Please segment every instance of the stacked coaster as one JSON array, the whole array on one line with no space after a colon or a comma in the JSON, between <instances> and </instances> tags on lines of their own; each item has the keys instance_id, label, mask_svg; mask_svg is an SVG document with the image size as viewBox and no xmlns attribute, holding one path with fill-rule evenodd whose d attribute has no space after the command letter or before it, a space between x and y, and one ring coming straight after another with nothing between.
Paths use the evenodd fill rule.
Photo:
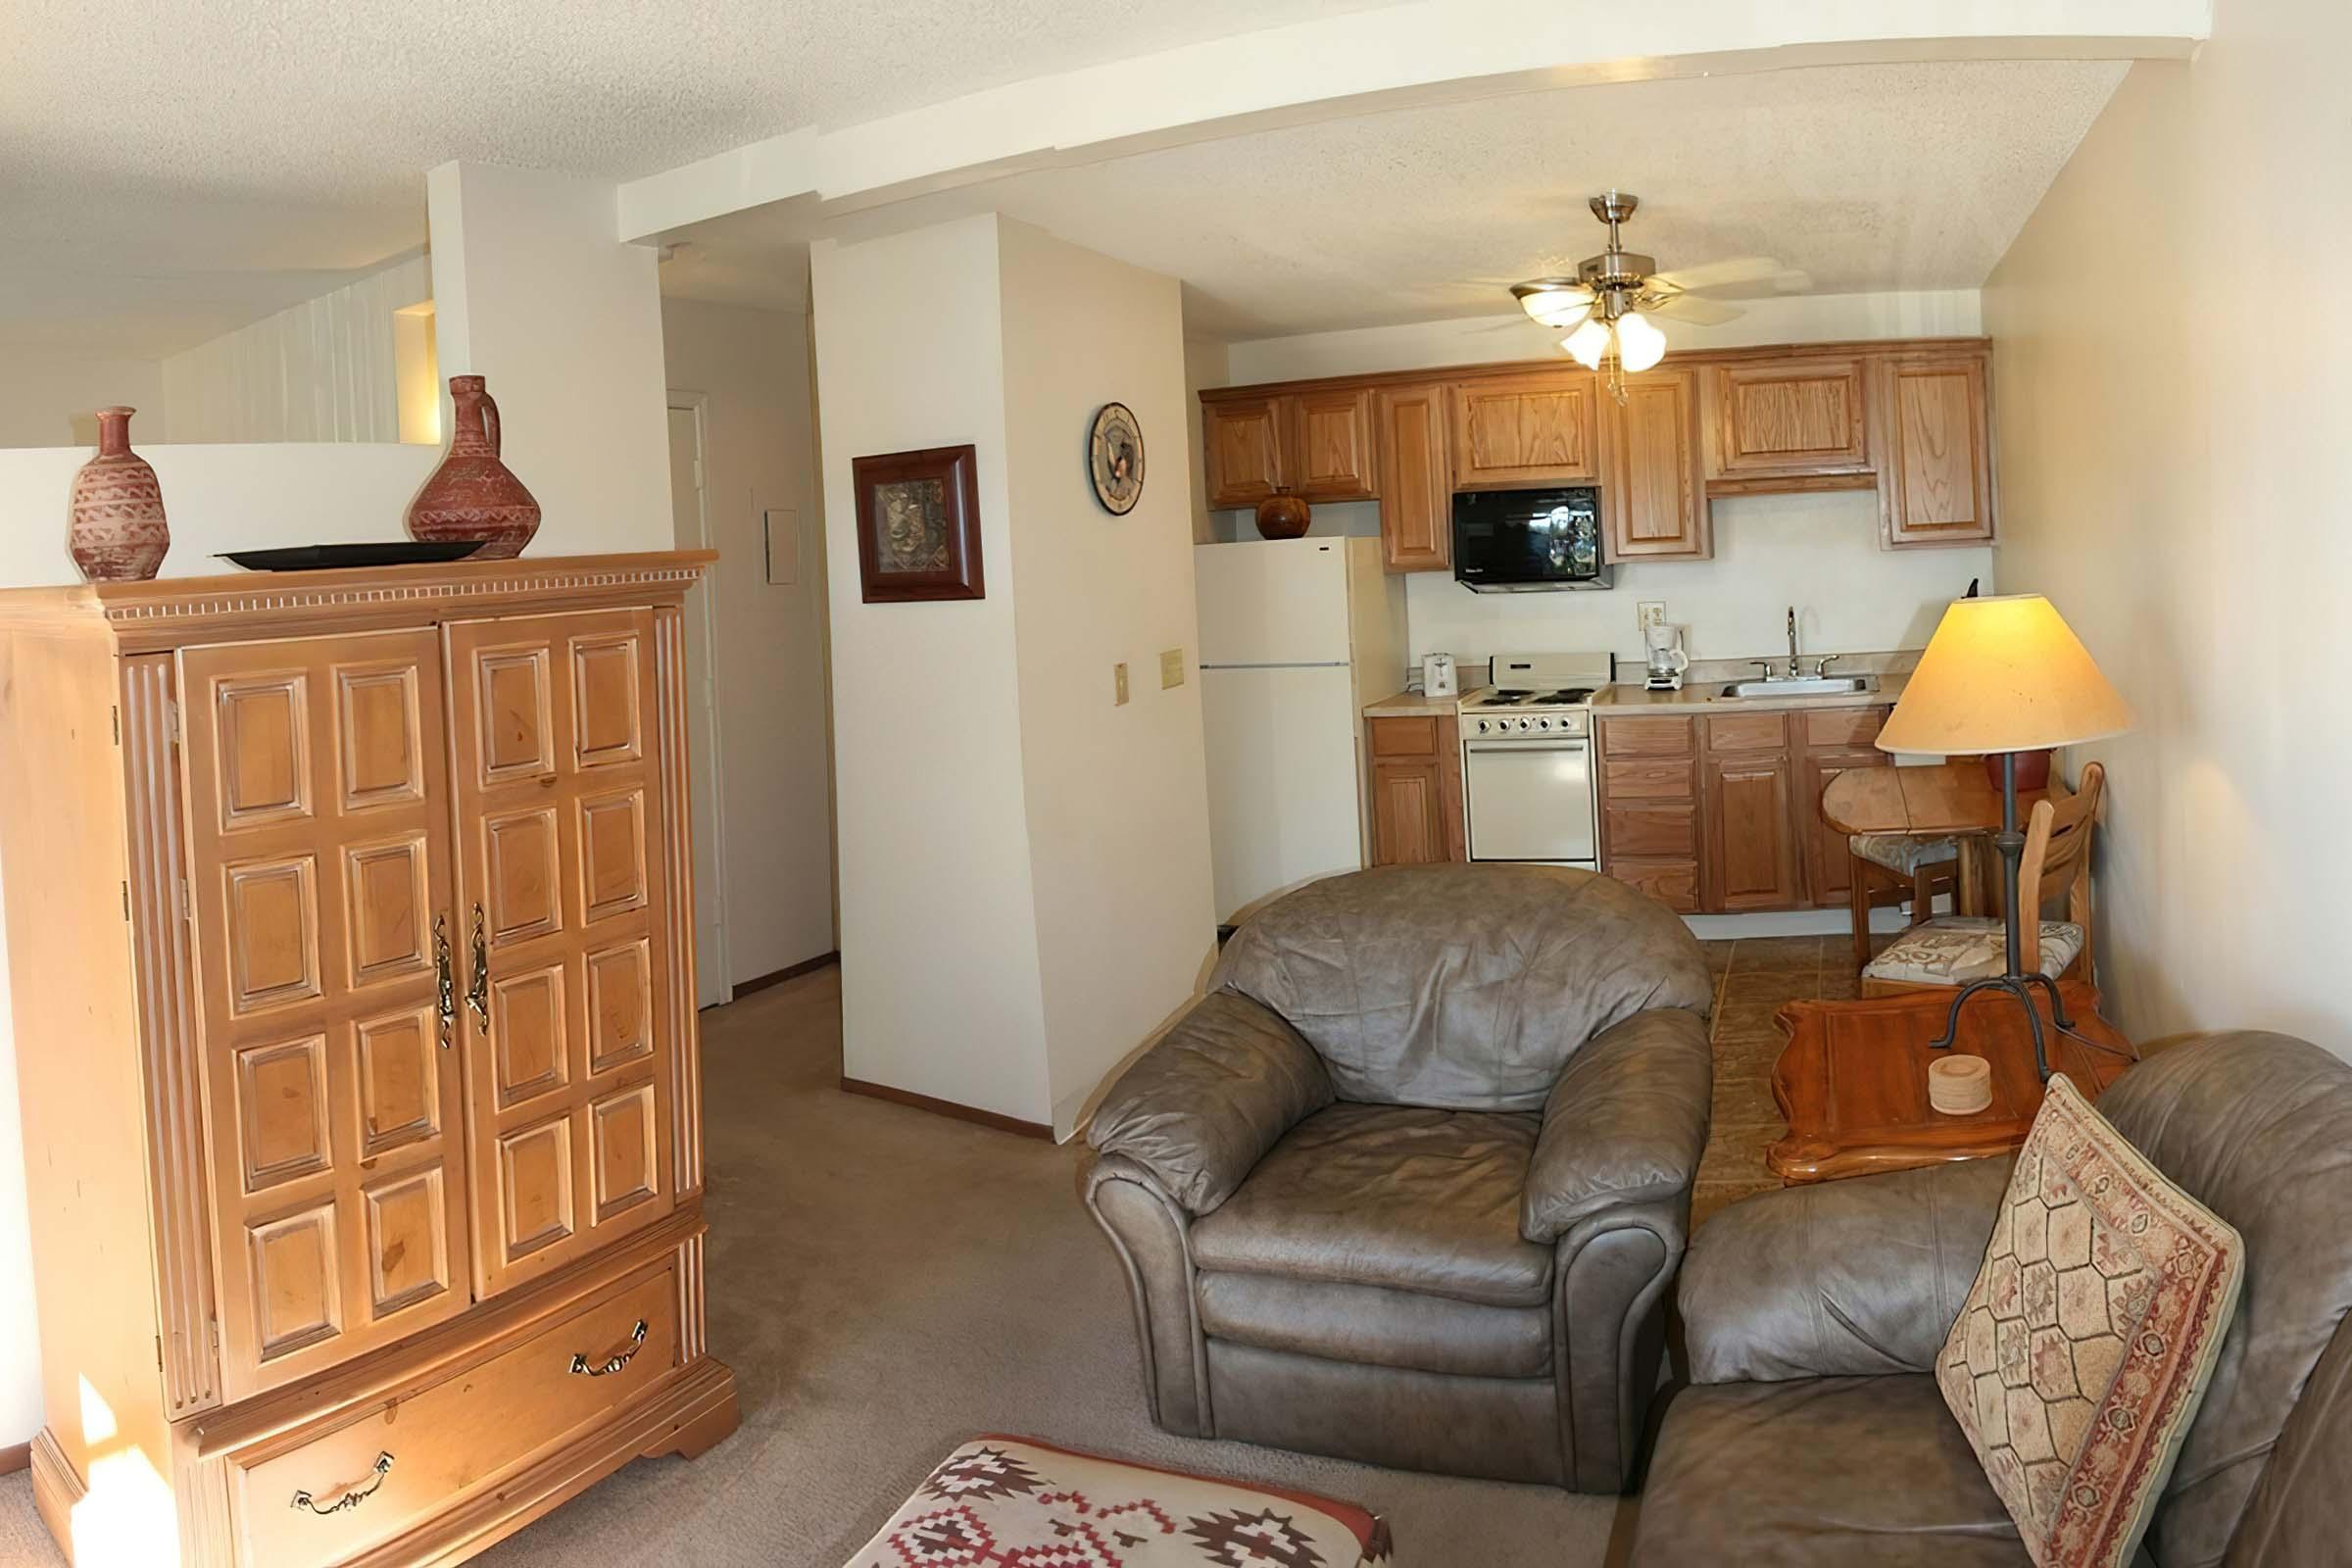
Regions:
<instances>
[{"instance_id":1,"label":"stacked coaster","mask_svg":"<svg viewBox=\"0 0 2352 1568\"><path fill-rule=\"evenodd\" d=\"M1937 1056L1929 1066L1929 1096L1932 1108L1943 1114L1964 1115L1985 1110L1991 1103L1989 1063L1984 1058L1962 1054Z\"/></svg>"}]
</instances>

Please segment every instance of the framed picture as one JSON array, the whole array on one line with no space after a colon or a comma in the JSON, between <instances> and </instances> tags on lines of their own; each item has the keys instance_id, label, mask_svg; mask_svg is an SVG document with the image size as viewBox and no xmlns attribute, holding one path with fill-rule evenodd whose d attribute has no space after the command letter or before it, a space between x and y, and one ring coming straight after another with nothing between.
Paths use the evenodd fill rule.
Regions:
<instances>
[{"instance_id":1,"label":"framed picture","mask_svg":"<svg viewBox=\"0 0 2352 1568\"><path fill-rule=\"evenodd\" d=\"M1144 442L1136 416L1124 404L1112 401L1099 410L1090 429L1089 446L1090 475L1099 504L1113 514L1123 515L1132 511L1140 498L1145 472Z\"/></svg>"},{"instance_id":2,"label":"framed picture","mask_svg":"<svg viewBox=\"0 0 2352 1568\"><path fill-rule=\"evenodd\" d=\"M868 603L977 599L985 597L973 445L857 458L853 462L862 597Z\"/></svg>"}]
</instances>

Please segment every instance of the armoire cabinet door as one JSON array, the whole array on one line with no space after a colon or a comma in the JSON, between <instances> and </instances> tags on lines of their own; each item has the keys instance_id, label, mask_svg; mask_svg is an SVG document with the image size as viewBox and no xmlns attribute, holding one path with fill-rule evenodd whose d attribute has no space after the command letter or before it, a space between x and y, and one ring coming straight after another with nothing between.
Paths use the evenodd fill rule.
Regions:
<instances>
[{"instance_id":1,"label":"armoire cabinet door","mask_svg":"<svg viewBox=\"0 0 2352 1568\"><path fill-rule=\"evenodd\" d=\"M671 966L666 957L667 892L652 611L620 610L453 623L446 627L461 910L476 1290L485 1297L531 1280L664 1214L674 1204L670 1145Z\"/></svg>"},{"instance_id":2,"label":"armoire cabinet door","mask_svg":"<svg viewBox=\"0 0 2352 1568\"><path fill-rule=\"evenodd\" d=\"M229 1400L302 1377L457 1314L468 1305L466 1171L456 1152L464 1125L461 1077L440 1004L434 935L445 914L455 944L440 647L431 630L208 646L179 655L191 875L219 1267L223 1393Z\"/></svg>"}]
</instances>

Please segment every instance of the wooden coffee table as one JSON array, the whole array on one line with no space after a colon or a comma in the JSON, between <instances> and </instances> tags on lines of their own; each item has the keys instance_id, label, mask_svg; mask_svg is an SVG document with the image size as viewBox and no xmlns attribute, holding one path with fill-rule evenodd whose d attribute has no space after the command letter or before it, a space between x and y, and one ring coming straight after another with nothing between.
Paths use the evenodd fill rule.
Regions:
<instances>
[{"instance_id":1,"label":"wooden coffee table","mask_svg":"<svg viewBox=\"0 0 2352 1568\"><path fill-rule=\"evenodd\" d=\"M1954 996L1950 990L1924 991L1858 1002L1791 1002L1775 1018L1789 1040L1773 1071L1774 1094L1790 1131L1767 1151L1767 1165L1788 1185L1998 1154L2020 1148L2043 1098L2024 1008L2011 997L1993 992L1970 999L1953 1049L1990 1062L1992 1102L1984 1111L1954 1116L1933 1110L1928 1098L1928 1066L1939 1054L1928 1044L1941 1033ZM2071 1023L2104 1052L2055 1030L2045 998L2039 1006L2051 1065L2092 1101L2137 1058L2132 1047L2098 1014L2099 994L2088 985L2068 981L2059 985Z\"/></svg>"}]
</instances>

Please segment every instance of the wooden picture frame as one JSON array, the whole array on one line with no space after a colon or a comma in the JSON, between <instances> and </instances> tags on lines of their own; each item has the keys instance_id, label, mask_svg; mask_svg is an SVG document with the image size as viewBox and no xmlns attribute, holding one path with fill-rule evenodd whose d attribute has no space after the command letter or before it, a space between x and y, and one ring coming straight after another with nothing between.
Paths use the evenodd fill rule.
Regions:
<instances>
[{"instance_id":1,"label":"wooden picture frame","mask_svg":"<svg viewBox=\"0 0 2352 1568\"><path fill-rule=\"evenodd\" d=\"M964 445L853 459L862 599L868 603L972 600L985 598L974 446Z\"/></svg>"}]
</instances>

